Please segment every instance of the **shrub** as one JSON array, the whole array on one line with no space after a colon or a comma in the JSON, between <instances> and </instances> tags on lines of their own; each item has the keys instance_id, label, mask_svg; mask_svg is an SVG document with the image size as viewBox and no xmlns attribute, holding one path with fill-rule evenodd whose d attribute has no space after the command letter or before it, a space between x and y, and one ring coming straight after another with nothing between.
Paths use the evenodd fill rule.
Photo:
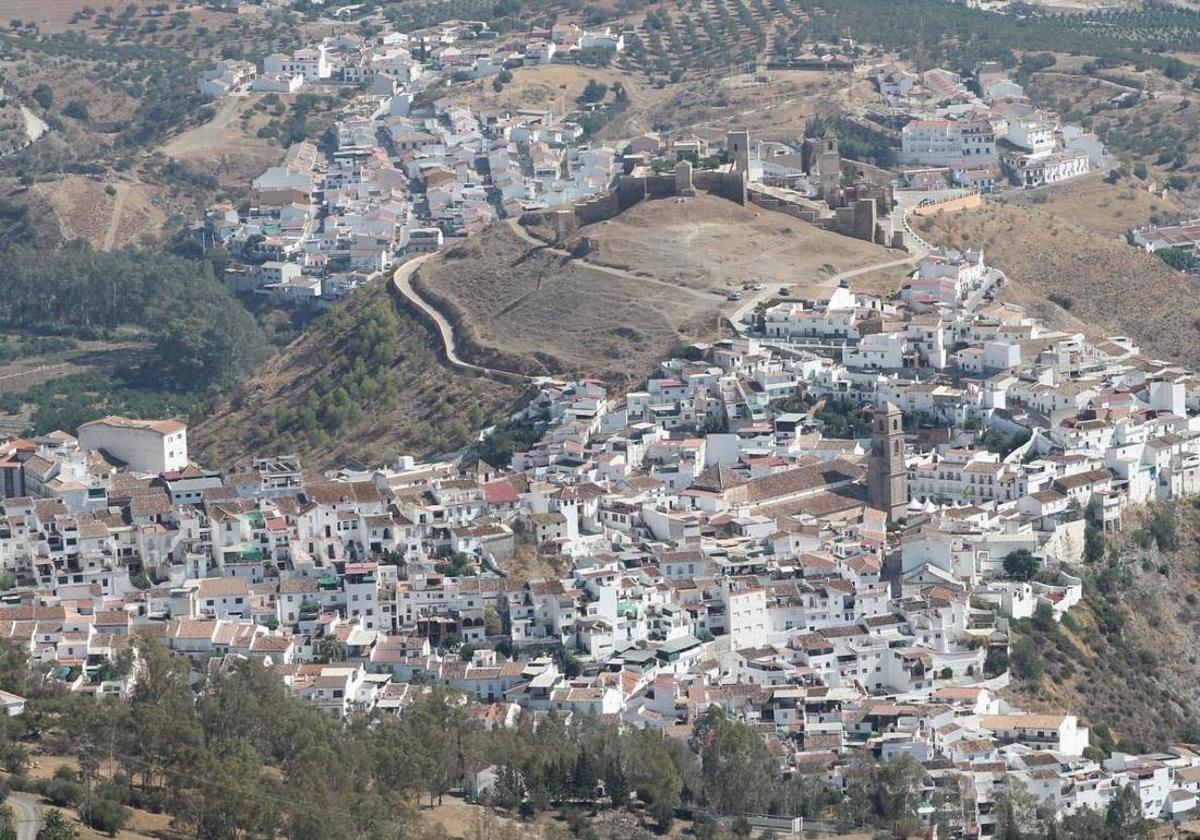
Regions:
<instances>
[{"instance_id":1,"label":"shrub","mask_svg":"<svg viewBox=\"0 0 1200 840\"><path fill-rule=\"evenodd\" d=\"M1028 581L1036 575L1040 565L1039 560L1028 549L1019 549L1010 553L1004 558L1003 565L1004 573L1015 580Z\"/></svg>"},{"instance_id":2,"label":"shrub","mask_svg":"<svg viewBox=\"0 0 1200 840\"><path fill-rule=\"evenodd\" d=\"M67 103L63 110L63 115L81 121L87 121L90 117L90 113L85 103L77 99L73 99Z\"/></svg>"},{"instance_id":3,"label":"shrub","mask_svg":"<svg viewBox=\"0 0 1200 840\"><path fill-rule=\"evenodd\" d=\"M54 805L60 807L73 807L81 801L83 792L81 786L76 782L61 778L55 778L46 784L44 792L45 797Z\"/></svg>"},{"instance_id":4,"label":"shrub","mask_svg":"<svg viewBox=\"0 0 1200 840\"><path fill-rule=\"evenodd\" d=\"M107 834L111 837L115 837L128 820L129 812L125 806L116 801L109 799L98 799L92 804L91 808L81 814L83 821L90 827Z\"/></svg>"},{"instance_id":5,"label":"shrub","mask_svg":"<svg viewBox=\"0 0 1200 840\"><path fill-rule=\"evenodd\" d=\"M1015 676L1021 679L1032 681L1039 680L1045 670L1041 655L1033 641L1027 638L1022 638L1013 645L1012 652L1012 669Z\"/></svg>"}]
</instances>

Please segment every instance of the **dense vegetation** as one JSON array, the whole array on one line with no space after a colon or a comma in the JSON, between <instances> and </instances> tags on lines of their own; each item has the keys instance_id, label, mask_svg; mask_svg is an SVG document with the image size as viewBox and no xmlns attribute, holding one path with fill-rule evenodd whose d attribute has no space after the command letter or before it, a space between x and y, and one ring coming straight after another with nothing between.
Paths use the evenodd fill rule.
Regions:
<instances>
[{"instance_id":1,"label":"dense vegetation","mask_svg":"<svg viewBox=\"0 0 1200 840\"><path fill-rule=\"evenodd\" d=\"M180 391L205 392L228 384L266 358L267 348L256 322L217 279L209 263L127 249L116 253L98 252L76 240L57 251L15 247L2 255L6 270L5 306L0 323L17 330L49 329L78 337L102 337L115 328L127 325L144 328L155 341L156 355L148 376L157 377L164 386Z\"/></svg>"},{"instance_id":2,"label":"dense vegetation","mask_svg":"<svg viewBox=\"0 0 1200 840\"><path fill-rule=\"evenodd\" d=\"M842 398L828 399L822 407L813 417L823 424L823 434L829 438L852 439L867 438L871 436L871 417L863 411L860 405L852 400Z\"/></svg>"},{"instance_id":3,"label":"dense vegetation","mask_svg":"<svg viewBox=\"0 0 1200 840\"><path fill-rule=\"evenodd\" d=\"M1190 504L1157 504L1131 515L1124 532L1107 537L1090 527L1085 535L1083 570L1072 572L1084 578L1084 599L1057 624L1044 612L1013 624L1017 634L1012 650L1013 685L1023 697L1062 708L1073 708L1091 728L1094 757L1114 748L1135 752L1158 748L1171 741L1200 742L1200 720L1192 699L1200 662L1193 647L1194 625L1200 618L1196 553L1200 545L1200 509ZM1138 708L1138 715L1129 715L1129 708Z\"/></svg>"},{"instance_id":4,"label":"dense vegetation","mask_svg":"<svg viewBox=\"0 0 1200 840\"><path fill-rule=\"evenodd\" d=\"M527 418L505 420L495 425L492 430L476 448L476 452L479 458L490 465L503 468L510 464L514 453L525 451L539 441L541 435L536 424Z\"/></svg>"},{"instance_id":5,"label":"dense vegetation","mask_svg":"<svg viewBox=\"0 0 1200 840\"><path fill-rule=\"evenodd\" d=\"M174 415L195 416L203 400L249 373L268 356L269 347L256 321L216 278L209 262L129 249L113 253L98 252L80 240L57 249L14 246L0 253L5 265L5 309L0 315L0 325L12 333L0 337L0 361L57 353L81 366L89 362L73 352L78 339L138 338L144 349L126 351L101 368L85 370L0 395L0 411L14 415L28 405L32 430L43 433L59 428L72 431L81 423L111 413L153 417ZM100 351L94 357L104 365Z\"/></svg>"},{"instance_id":6,"label":"dense vegetation","mask_svg":"<svg viewBox=\"0 0 1200 840\"><path fill-rule=\"evenodd\" d=\"M385 406L397 400L398 388L389 371L399 352L400 321L386 300L371 304L362 311L354 325L343 308L335 309L315 325L317 340L347 334L342 346L343 363L322 373L296 404L276 406L273 417L274 435L301 435L313 445L327 445L338 432L361 417L364 406Z\"/></svg>"},{"instance_id":7,"label":"dense vegetation","mask_svg":"<svg viewBox=\"0 0 1200 840\"><path fill-rule=\"evenodd\" d=\"M82 373L51 380L20 391L11 391L0 394L0 413L15 414L25 405L33 406L29 424L33 432L41 434L60 429L73 432L80 424L111 414L139 417L193 416L201 409L198 398L190 394L148 387L139 380L139 370L130 370L122 373Z\"/></svg>"},{"instance_id":8,"label":"dense vegetation","mask_svg":"<svg viewBox=\"0 0 1200 840\"><path fill-rule=\"evenodd\" d=\"M459 785L466 768L495 764L499 769L493 804L527 817L552 808L565 811L571 826L561 836L596 837L596 832L578 810L622 807L636 795L663 830L671 825L678 807L687 805L706 813L731 814L767 812L813 815L836 799L819 781L784 780L758 732L713 707L697 720L691 740L676 739L654 730L626 730L582 714L566 721L552 712L534 728L527 721L514 730L487 731L474 722L456 692L433 689L398 716L355 714L345 724L292 697L274 672L249 661L210 674L197 695L190 684L187 664L150 638L134 640L141 662L137 686L128 703L69 694L27 672L24 651L15 646L0 647L0 684L25 694L31 700L24 717L0 720L0 758L14 788L34 790L62 808L80 805L83 779L68 768L49 781L22 777L30 747L50 740L77 760L93 784L93 801L111 816L124 804L169 812L196 838L288 836L295 839L440 837L417 814L418 797L435 802ZM848 824L887 825L914 819L921 774L908 760L855 770L856 783L839 818ZM724 836L717 826L700 819L696 836ZM113 669L119 674L131 667L128 655Z\"/></svg>"}]
</instances>

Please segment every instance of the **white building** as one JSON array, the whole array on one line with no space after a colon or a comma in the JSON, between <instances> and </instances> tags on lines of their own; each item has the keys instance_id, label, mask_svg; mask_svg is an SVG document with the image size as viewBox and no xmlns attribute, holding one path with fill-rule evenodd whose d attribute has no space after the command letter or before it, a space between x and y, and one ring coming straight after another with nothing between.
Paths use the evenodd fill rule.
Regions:
<instances>
[{"instance_id":1,"label":"white building","mask_svg":"<svg viewBox=\"0 0 1200 840\"><path fill-rule=\"evenodd\" d=\"M183 469L188 463L186 424L172 419L154 421L111 416L80 425L77 435L80 447L86 450L101 450L127 464L131 471L156 474Z\"/></svg>"}]
</instances>

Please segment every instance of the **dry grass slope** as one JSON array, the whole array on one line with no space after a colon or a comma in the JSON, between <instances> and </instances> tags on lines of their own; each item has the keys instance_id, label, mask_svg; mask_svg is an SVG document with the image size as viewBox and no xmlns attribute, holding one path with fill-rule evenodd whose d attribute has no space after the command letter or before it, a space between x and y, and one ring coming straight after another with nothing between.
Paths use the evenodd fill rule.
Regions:
<instances>
[{"instance_id":1,"label":"dry grass slope","mask_svg":"<svg viewBox=\"0 0 1200 840\"><path fill-rule=\"evenodd\" d=\"M1200 344L1196 342L1200 318L1200 279L1171 270L1159 259L1042 208L988 204L977 211L930 217L918 225L924 237L945 246L982 248L989 262L1006 271L1012 282L1000 297L1026 305L1033 314L1061 327L1096 332L1132 335L1149 355L1200 365ZM1071 303L1069 310L1048 301L1051 293Z\"/></svg>"},{"instance_id":2,"label":"dry grass slope","mask_svg":"<svg viewBox=\"0 0 1200 840\"><path fill-rule=\"evenodd\" d=\"M716 330L717 299L688 297L660 284L604 273L562 256L529 245L505 226L497 226L421 268L415 283L420 292L445 312L462 338L460 347L472 361L504 368L540 372L597 376L617 384L642 378L676 343L712 337Z\"/></svg>"},{"instance_id":3,"label":"dry grass slope","mask_svg":"<svg viewBox=\"0 0 1200 840\"><path fill-rule=\"evenodd\" d=\"M1072 609L1066 622L1051 634L1034 634L1046 671L1037 682L1015 681L1012 691L1021 705L1043 712L1071 710L1093 729L1093 746L1106 734L1095 730L1101 724L1110 730L1115 740L1126 740L1130 746L1152 749L1169 741L1195 739L1200 721L1195 702L1195 688L1200 682L1200 607L1196 594L1200 589L1200 572L1195 559L1200 542L1200 510L1191 505L1175 505L1178 548L1167 552L1135 546L1131 538L1150 513L1140 510L1128 519L1117 552L1114 594L1106 596L1090 585L1083 604ZM1088 565L1084 576L1091 580L1101 572L1102 564ZM1115 614L1120 624L1110 623Z\"/></svg>"},{"instance_id":4,"label":"dry grass slope","mask_svg":"<svg viewBox=\"0 0 1200 840\"><path fill-rule=\"evenodd\" d=\"M681 201L665 200L640 203L611 221L583 228L577 236L585 236L599 249L587 257L590 261L642 271L660 280L696 288L723 291L726 286L758 281L774 284L815 285L839 273L898 258L904 255L868 243L829 232L785 215L708 196Z\"/></svg>"}]
</instances>

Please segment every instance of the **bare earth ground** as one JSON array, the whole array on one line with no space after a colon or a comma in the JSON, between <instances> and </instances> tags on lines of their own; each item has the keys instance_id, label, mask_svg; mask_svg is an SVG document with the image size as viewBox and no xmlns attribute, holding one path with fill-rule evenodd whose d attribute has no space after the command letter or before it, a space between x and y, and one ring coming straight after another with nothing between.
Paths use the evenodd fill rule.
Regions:
<instances>
[{"instance_id":1,"label":"bare earth ground","mask_svg":"<svg viewBox=\"0 0 1200 840\"><path fill-rule=\"evenodd\" d=\"M1005 195L1003 201L1008 204L1039 209L1108 238L1122 238L1130 228L1147 224L1153 214L1167 215L1187 212L1188 207L1173 194L1162 197L1146 190L1144 184L1128 179L1116 185L1106 183L1102 172L1096 172L1066 183L1031 191L1014 191Z\"/></svg>"},{"instance_id":2,"label":"bare earth ground","mask_svg":"<svg viewBox=\"0 0 1200 840\"><path fill-rule=\"evenodd\" d=\"M828 280L833 275L903 256L872 244L829 232L783 214L737 204L709 195L675 201L670 199L641 203L612 220L583 228L575 238L586 236L597 248L586 257L589 261L646 273L658 279L691 287L721 291L750 281L776 285L812 285Z\"/></svg>"},{"instance_id":3,"label":"bare earth ground","mask_svg":"<svg viewBox=\"0 0 1200 840\"><path fill-rule=\"evenodd\" d=\"M640 112L665 99L671 93L665 89L660 90L647 83L644 75L639 73L627 73L615 68L592 68L575 65L553 64L541 66L516 68L513 72L513 79L498 93L493 90L491 78L455 86L452 90L452 98L461 98L479 109L524 108L548 109L561 116L577 108L577 99L590 79L594 79L611 87L615 83L621 83L628 97L628 111L632 113ZM604 136L612 136L607 130Z\"/></svg>"},{"instance_id":4,"label":"bare earth ground","mask_svg":"<svg viewBox=\"0 0 1200 840\"><path fill-rule=\"evenodd\" d=\"M33 189L48 201L54 212L65 239L84 238L96 249L112 250L127 244L138 244L142 236L156 232L167 218L157 201L162 191L156 186L134 181L106 181L94 177L70 175L57 180L38 183ZM111 185L117 192L113 195L107 194L106 187Z\"/></svg>"},{"instance_id":5,"label":"bare earth ground","mask_svg":"<svg viewBox=\"0 0 1200 840\"><path fill-rule=\"evenodd\" d=\"M745 75L734 75L719 79L703 79L668 87L669 94L652 106L628 118L628 128L643 132L655 125L665 125L672 131L698 135L711 140L721 139L730 127L749 127L758 137L794 142L803 136L805 125L813 116L834 116L851 104L859 105L879 98L867 79L847 74L813 71L786 70L770 72L770 83L754 84Z\"/></svg>"},{"instance_id":6,"label":"bare earth ground","mask_svg":"<svg viewBox=\"0 0 1200 840\"><path fill-rule=\"evenodd\" d=\"M586 236L595 250L582 262L526 242L506 226L497 226L421 267L416 282L417 289L451 317L469 355L492 350L522 358L533 371L597 376L614 383L639 381L679 343L711 339L719 333L719 317L737 307L724 299L730 288L753 282L781 285L826 283L839 272L896 259L893 251L823 231L788 216L737 205L720 198L703 196L683 200L667 199L639 204L615 219L582 228L568 247Z\"/></svg>"},{"instance_id":7,"label":"bare earth ground","mask_svg":"<svg viewBox=\"0 0 1200 840\"><path fill-rule=\"evenodd\" d=\"M600 131L601 138L617 139L656 129L671 133L695 134L710 139L721 139L730 126L747 127L762 137L794 141L803 136L804 128L810 117L835 115L848 105L859 105L879 99L868 79L843 73L791 70L771 72L769 83L755 84L745 74L691 79L660 87L648 83L643 72L630 73L614 68L591 68L572 65L548 65L514 70L514 79L498 93L493 91L491 78L453 88L456 94L482 108L545 108L562 115L577 107L576 99L591 78L609 85L619 81L628 95L628 106Z\"/></svg>"},{"instance_id":8,"label":"bare earth ground","mask_svg":"<svg viewBox=\"0 0 1200 840\"><path fill-rule=\"evenodd\" d=\"M716 334L719 296L688 295L667 285L602 272L528 244L503 224L486 231L421 267L415 283L421 294L431 299L454 323L468 357L480 358L475 345L523 358L530 371L598 376L616 382L640 379L678 343L710 338Z\"/></svg>"},{"instance_id":9,"label":"bare earth ground","mask_svg":"<svg viewBox=\"0 0 1200 840\"><path fill-rule=\"evenodd\" d=\"M208 122L173 137L160 147L158 151L217 177L223 184L236 189L244 189L249 181L282 158L285 150L277 144L256 136L256 130L267 122L267 117L255 109L266 94L251 93L244 96L230 97L218 103L214 118ZM289 102L291 97L281 96L280 101Z\"/></svg>"},{"instance_id":10,"label":"bare earth ground","mask_svg":"<svg viewBox=\"0 0 1200 840\"><path fill-rule=\"evenodd\" d=\"M1019 207L989 203L977 210L930 217L918 223L920 234L934 243L957 247L983 248L987 261L1006 272L1011 281L999 298L1020 303L1049 323L1094 334L1100 331L1133 336L1148 354L1167 359L1176 359L1193 366L1200 363L1197 327L1200 322L1200 279L1172 270L1158 258L1071 221L1054 211L1035 206ZM1050 294L1062 295L1070 304L1070 310L1047 301Z\"/></svg>"}]
</instances>

